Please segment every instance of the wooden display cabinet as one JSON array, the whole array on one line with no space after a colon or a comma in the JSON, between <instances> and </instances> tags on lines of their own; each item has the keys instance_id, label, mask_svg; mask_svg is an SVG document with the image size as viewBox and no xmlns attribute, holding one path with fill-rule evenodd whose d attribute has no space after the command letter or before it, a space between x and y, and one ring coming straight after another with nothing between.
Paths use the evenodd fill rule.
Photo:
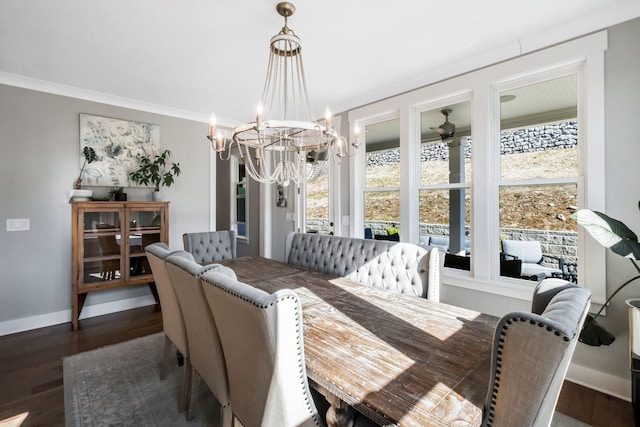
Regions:
<instances>
[{"instance_id":1,"label":"wooden display cabinet","mask_svg":"<svg viewBox=\"0 0 640 427\"><path fill-rule=\"evenodd\" d=\"M159 301L152 274L143 247L155 242L163 242L168 244L168 202L146 202L142 201L120 202L88 202L71 202L72 208L72 328L77 331L79 324L79 317L88 293L98 291L123 287L147 284L156 300Z\"/></svg>"}]
</instances>

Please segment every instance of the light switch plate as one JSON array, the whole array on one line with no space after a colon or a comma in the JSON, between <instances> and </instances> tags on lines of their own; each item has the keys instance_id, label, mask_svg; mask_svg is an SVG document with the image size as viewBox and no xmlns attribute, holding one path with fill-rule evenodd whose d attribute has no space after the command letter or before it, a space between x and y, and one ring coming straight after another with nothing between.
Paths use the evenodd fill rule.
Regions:
<instances>
[{"instance_id":1,"label":"light switch plate","mask_svg":"<svg viewBox=\"0 0 640 427\"><path fill-rule=\"evenodd\" d=\"M286 212L286 220L289 221L295 221L295 212Z\"/></svg>"},{"instance_id":2,"label":"light switch plate","mask_svg":"<svg viewBox=\"0 0 640 427\"><path fill-rule=\"evenodd\" d=\"M22 218L24 219L7 219L6 222L6 231L28 231L30 228L30 219L26 218Z\"/></svg>"}]
</instances>

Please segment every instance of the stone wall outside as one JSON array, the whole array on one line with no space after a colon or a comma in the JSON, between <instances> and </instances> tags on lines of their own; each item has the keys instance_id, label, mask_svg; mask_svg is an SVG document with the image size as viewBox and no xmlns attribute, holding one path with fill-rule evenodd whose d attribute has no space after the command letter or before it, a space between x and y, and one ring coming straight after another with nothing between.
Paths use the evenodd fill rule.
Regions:
<instances>
[{"instance_id":1,"label":"stone wall outside","mask_svg":"<svg viewBox=\"0 0 640 427\"><path fill-rule=\"evenodd\" d=\"M502 154L508 154L570 148L576 147L578 143L578 126L576 120L559 123L501 132L500 150ZM421 145L421 161L438 161L447 160L449 151L445 142L436 142ZM367 165L395 164L400 162L400 149L392 149L367 153ZM467 139L467 143L465 147L465 158L471 158L472 143L471 139Z\"/></svg>"}]
</instances>

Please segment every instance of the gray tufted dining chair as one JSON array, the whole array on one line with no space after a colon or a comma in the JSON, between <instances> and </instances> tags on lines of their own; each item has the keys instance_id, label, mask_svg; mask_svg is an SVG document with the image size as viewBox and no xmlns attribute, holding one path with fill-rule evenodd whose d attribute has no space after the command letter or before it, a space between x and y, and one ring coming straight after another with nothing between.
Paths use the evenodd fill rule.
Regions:
<instances>
[{"instance_id":1,"label":"gray tufted dining chair","mask_svg":"<svg viewBox=\"0 0 640 427\"><path fill-rule=\"evenodd\" d=\"M205 298L200 281L199 276L205 272L215 270L221 275L227 275L235 279L235 274L231 269L215 264L203 266L195 262L189 253L184 252L168 256L165 263L183 313L189 346L191 364L193 371L192 387L190 394L191 398L187 413L187 420L193 420L201 378L220 404L221 423L222 427L232 427L233 419L227 374L223 352L217 327Z\"/></svg>"},{"instance_id":2,"label":"gray tufted dining chair","mask_svg":"<svg viewBox=\"0 0 640 427\"><path fill-rule=\"evenodd\" d=\"M185 251L191 253L197 263L204 265L227 259L231 259L236 257L236 233L232 230L223 230L219 231L201 232L187 233L183 234L183 242Z\"/></svg>"},{"instance_id":3,"label":"gray tufted dining chair","mask_svg":"<svg viewBox=\"0 0 640 427\"><path fill-rule=\"evenodd\" d=\"M587 289L562 279L550 278L539 283L534 292L531 312L516 312L505 315L498 324L494 335L491 376L483 413L483 426L499 427L504 426L550 426L560 391L584 321L590 306L591 292Z\"/></svg>"},{"instance_id":4,"label":"gray tufted dining chair","mask_svg":"<svg viewBox=\"0 0 640 427\"><path fill-rule=\"evenodd\" d=\"M164 335L165 336L163 354L160 369L160 380L166 379L168 372L168 367L173 347L177 348L184 358L184 372L182 389L178 402L178 412L183 412L188 405L191 382L191 365L188 344L183 315L166 267L166 257L176 253L171 251L165 243L155 243L145 247L146 256L152 272L160 301Z\"/></svg>"},{"instance_id":5,"label":"gray tufted dining chair","mask_svg":"<svg viewBox=\"0 0 640 427\"><path fill-rule=\"evenodd\" d=\"M325 426L324 420L319 414L308 384L305 365L301 307L296 293L288 288L270 294L213 270L201 275L204 293L216 320L225 355L234 415L246 427L270 427Z\"/></svg>"}]
</instances>

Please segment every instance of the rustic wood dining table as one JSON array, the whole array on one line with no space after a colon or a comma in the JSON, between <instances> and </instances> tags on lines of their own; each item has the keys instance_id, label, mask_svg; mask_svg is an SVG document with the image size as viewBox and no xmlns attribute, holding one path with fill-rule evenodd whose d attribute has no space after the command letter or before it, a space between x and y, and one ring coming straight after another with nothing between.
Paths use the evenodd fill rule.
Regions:
<instances>
[{"instance_id":1,"label":"rustic wood dining table","mask_svg":"<svg viewBox=\"0 0 640 427\"><path fill-rule=\"evenodd\" d=\"M498 318L478 312L409 295L395 293L320 273L308 271L277 261L259 257L243 257L220 262L234 270L239 280L271 293L279 289L288 288L297 292L301 303L304 328L305 362L310 385L326 397L331 405L327 413L327 425L332 426L347 426L352 422L355 409L380 425L417 426L480 426L482 418L482 408L488 388L492 339Z\"/></svg>"}]
</instances>

